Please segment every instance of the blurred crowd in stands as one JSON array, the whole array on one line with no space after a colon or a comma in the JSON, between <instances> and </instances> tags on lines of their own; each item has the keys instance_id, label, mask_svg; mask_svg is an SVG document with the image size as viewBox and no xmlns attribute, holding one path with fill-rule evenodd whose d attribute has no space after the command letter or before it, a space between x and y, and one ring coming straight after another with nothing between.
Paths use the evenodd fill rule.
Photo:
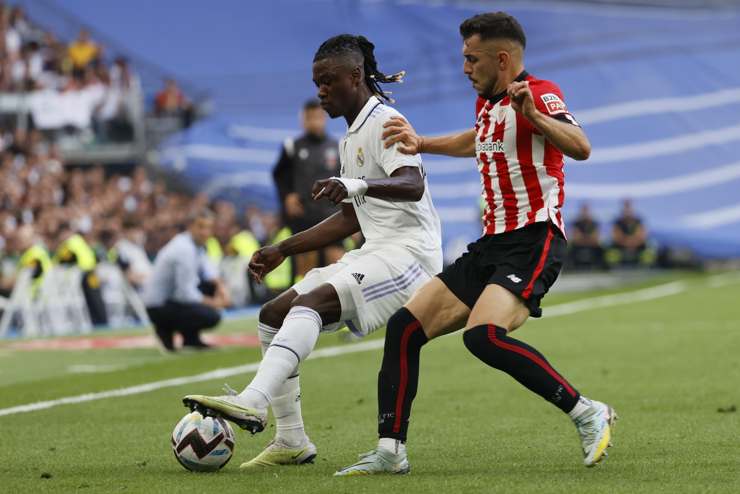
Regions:
<instances>
[{"instance_id":1,"label":"blurred crowd in stands","mask_svg":"<svg viewBox=\"0 0 740 494\"><path fill-rule=\"evenodd\" d=\"M334 205L311 202L310 188L315 180L331 176L338 171L337 143L325 131L326 116L315 101L310 101L303 110L304 135L284 142L274 174L282 205L282 215L250 207L238 212L232 203L177 191L169 187L165 179L140 166L129 167L125 173L118 173L119 168L99 166L74 166L65 164L56 146L37 130L0 130L0 252L2 256L0 275L0 292L7 297L11 294L16 277L22 268L32 268L37 280L55 264L72 264L88 275L82 280L93 323L105 323L105 313L95 308L100 302L94 275L98 263L102 261L118 264L133 287L141 291L152 274L154 258L163 246L186 227L190 216L209 207L214 213L212 234L203 247L215 267L228 258L242 258L242 274L246 276L246 263L260 246L279 241L322 220L334 211ZM344 253L345 245L337 244L320 253L291 259L266 278L266 289L253 291L250 302L269 297L288 287L313 267L333 262Z\"/></svg>"},{"instance_id":2,"label":"blurred crowd in stands","mask_svg":"<svg viewBox=\"0 0 740 494\"><path fill-rule=\"evenodd\" d=\"M108 251L117 244L129 244L123 251L139 250L132 280L138 285L147 271L146 264L170 238L180 231L190 213L211 205L217 214L213 241L208 252L217 259L229 251L229 240L247 226L258 242L265 242L279 230L279 220L273 215L251 208L240 216L230 203L218 202L211 204L206 196L194 196L169 189L164 180L151 178L143 167L134 167L128 173L120 174L102 166L72 167L65 165L55 146L43 138L37 130L26 132L17 129L12 132L0 129L0 250L4 257L3 284L6 291L11 287L15 260L33 245L41 245L52 259L71 236L78 234L97 255L97 260L108 259Z\"/></svg>"},{"instance_id":3,"label":"blurred crowd in stands","mask_svg":"<svg viewBox=\"0 0 740 494\"><path fill-rule=\"evenodd\" d=\"M0 2L0 113L7 115L27 115L31 117L30 126L50 133L79 136L94 142L128 142L134 139L135 124L142 122L144 114L144 98L140 80L124 56L110 57L103 44L93 39L89 31L82 28L75 39L66 42L30 22L20 6L10 6ZM151 114L160 117L176 118L179 126L188 126L193 120L193 107L174 80L168 79L154 100Z\"/></svg>"}]
</instances>

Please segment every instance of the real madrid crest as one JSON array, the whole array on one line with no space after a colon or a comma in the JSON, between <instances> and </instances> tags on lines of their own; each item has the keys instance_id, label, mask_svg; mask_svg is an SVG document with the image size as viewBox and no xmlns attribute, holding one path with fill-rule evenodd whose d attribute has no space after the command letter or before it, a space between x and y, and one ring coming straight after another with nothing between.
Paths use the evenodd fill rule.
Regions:
<instances>
[{"instance_id":1,"label":"real madrid crest","mask_svg":"<svg viewBox=\"0 0 740 494\"><path fill-rule=\"evenodd\" d=\"M362 167L364 164L364 153L362 147L359 147L357 153L357 161L358 167Z\"/></svg>"}]
</instances>

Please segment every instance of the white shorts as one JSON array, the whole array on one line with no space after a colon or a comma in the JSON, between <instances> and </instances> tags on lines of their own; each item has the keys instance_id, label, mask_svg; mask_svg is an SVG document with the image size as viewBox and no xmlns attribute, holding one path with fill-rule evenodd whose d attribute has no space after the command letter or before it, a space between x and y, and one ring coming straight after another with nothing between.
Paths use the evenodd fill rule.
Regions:
<instances>
[{"instance_id":1,"label":"white shorts","mask_svg":"<svg viewBox=\"0 0 740 494\"><path fill-rule=\"evenodd\" d=\"M358 336L364 336L384 326L392 314L402 307L416 290L431 278L419 262L409 251L402 247L389 246L381 249L368 250L358 249L348 252L337 262L326 267L313 269L306 274L305 278L291 287L299 294L307 293L324 283L328 283L334 287L338 295L341 306L340 322L323 326L323 332L335 331L346 325L352 333Z\"/></svg>"}]
</instances>

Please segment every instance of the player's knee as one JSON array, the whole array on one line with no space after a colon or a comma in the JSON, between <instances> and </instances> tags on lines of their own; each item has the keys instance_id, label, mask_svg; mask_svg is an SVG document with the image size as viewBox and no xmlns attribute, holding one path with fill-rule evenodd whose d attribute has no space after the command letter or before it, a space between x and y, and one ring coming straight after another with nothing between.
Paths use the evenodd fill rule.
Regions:
<instances>
[{"instance_id":1,"label":"player's knee","mask_svg":"<svg viewBox=\"0 0 740 494\"><path fill-rule=\"evenodd\" d=\"M333 323L339 320L341 313L341 304L337 293L334 287L329 284L324 284L307 293L298 295L290 303L290 308L297 307L307 307L317 312L321 317L325 324Z\"/></svg>"},{"instance_id":2,"label":"player's knee","mask_svg":"<svg viewBox=\"0 0 740 494\"><path fill-rule=\"evenodd\" d=\"M400 341L405 327L414 320L414 319L410 312L404 307L399 308L389 319L386 326L386 341Z\"/></svg>"},{"instance_id":3,"label":"player's knee","mask_svg":"<svg viewBox=\"0 0 740 494\"><path fill-rule=\"evenodd\" d=\"M274 328L280 328L285 317L290 309L290 301L283 300L281 296L265 303L260 310L259 317L260 322Z\"/></svg>"},{"instance_id":4,"label":"player's knee","mask_svg":"<svg viewBox=\"0 0 740 494\"><path fill-rule=\"evenodd\" d=\"M490 327L487 325L479 325L464 332L463 339L465 347L475 356L491 365L492 358L495 358L498 348L496 345L492 345L490 338L489 331L499 331L498 327Z\"/></svg>"},{"instance_id":5,"label":"player's knee","mask_svg":"<svg viewBox=\"0 0 740 494\"><path fill-rule=\"evenodd\" d=\"M320 297L310 291L309 293L299 295L292 300L290 304L291 308L299 306L302 307L307 307L312 309L317 310L321 304L321 297Z\"/></svg>"},{"instance_id":6,"label":"player's knee","mask_svg":"<svg viewBox=\"0 0 740 494\"><path fill-rule=\"evenodd\" d=\"M400 307L389 319L386 326L385 347L385 351L393 353L400 350L401 345L401 341L406 333L410 333L406 336L409 347L414 346L422 346L428 341L418 321L412 313L405 307Z\"/></svg>"}]
</instances>

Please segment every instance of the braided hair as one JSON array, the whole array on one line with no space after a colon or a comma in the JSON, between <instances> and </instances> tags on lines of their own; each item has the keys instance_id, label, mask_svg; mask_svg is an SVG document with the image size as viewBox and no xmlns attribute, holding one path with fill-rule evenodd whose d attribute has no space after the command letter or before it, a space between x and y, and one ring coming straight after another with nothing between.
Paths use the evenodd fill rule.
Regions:
<instances>
[{"instance_id":1,"label":"braided hair","mask_svg":"<svg viewBox=\"0 0 740 494\"><path fill-rule=\"evenodd\" d=\"M372 93L382 99L391 103L395 101L388 96L390 92L385 91L381 88L380 83L402 83L406 71L401 71L395 74L387 75L379 71L374 53L375 45L362 35L341 34L330 38L321 44L314 57L314 62L337 56L352 56L359 64L361 56L364 71L365 83Z\"/></svg>"}]
</instances>

